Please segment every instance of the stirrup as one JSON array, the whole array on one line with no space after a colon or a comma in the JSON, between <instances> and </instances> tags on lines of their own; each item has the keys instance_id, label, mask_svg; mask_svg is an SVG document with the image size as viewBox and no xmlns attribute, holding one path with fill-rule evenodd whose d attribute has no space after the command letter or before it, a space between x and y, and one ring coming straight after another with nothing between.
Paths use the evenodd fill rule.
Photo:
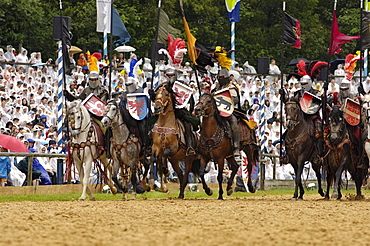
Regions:
<instances>
[{"instance_id":1,"label":"stirrup","mask_svg":"<svg viewBox=\"0 0 370 246\"><path fill-rule=\"evenodd\" d=\"M355 167L358 169L368 169L368 166L367 168L365 164L360 164Z\"/></svg>"},{"instance_id":2,"label":"stirrup","mask_svg":"<svg viewBox=\"0 0 370 246\"><path fill-rule=\"evenodd\" d=\"M240 156L240 152L239 149L235 149L233 155L236 156Z\"/></svg>"},{"instance_id":3,"label":"stirrup","mask_svg":"<svg viewBox=\"0 0 370 246\"><path fill-rule=\"evenodd\" d=\"M186 156L195 155L196 154L195 150L191 147L188 147L186 152Z\"/></svg>"}]
</instances>

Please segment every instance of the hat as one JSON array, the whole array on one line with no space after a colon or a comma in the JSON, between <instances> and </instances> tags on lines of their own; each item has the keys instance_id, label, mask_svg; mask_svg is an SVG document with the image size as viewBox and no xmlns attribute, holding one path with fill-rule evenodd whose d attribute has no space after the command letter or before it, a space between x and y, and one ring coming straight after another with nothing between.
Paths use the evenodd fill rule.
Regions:
<instances>
[{"instance_id":1,"label":"hat","mask_svg":"<svg viewBox=\"0 0 370 246\"><path fill-rule=\"evenodd\" d=\"M37 150L33 148L29 148L29 150L32 154L33 153L37 152Z\"/></svg>"},{"instance_id":2,"label":"hat","mask_svg":"<svg viewBox=\"0 0 370 246\"><path fill-rule=\"evenodd\" d=\"M30 143L34 142L36 141L32 139L28 139L26 140Z\"/></svg>"}]
</instances>

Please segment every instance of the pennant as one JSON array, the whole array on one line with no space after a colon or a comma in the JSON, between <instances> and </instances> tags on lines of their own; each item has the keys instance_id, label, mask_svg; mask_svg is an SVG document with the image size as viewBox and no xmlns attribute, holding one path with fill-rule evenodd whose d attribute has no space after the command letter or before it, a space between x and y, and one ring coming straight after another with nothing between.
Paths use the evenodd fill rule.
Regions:
<instances>
[{"instance_id":1,"label":"pennant","mask_svg":"<svg viewBox=\"0 0 370 246\"><path fill-rule=\"evenodd\" d=\"M116 45L122 45L130 41L131 37L126 28L119 14L115 8L113 8L112 23L112 30L111 32L113 36L119 37L121 38L113 43Z\"/></svg>"},{"instance_id":2,"label":"pennant","mask_svg":"<svg viewBox=\"0 0 370 246\"><path fill-rule=\"evenodd\" d=\"M166 14L164 10L160 9L159 23L158 32L158 37L157 42L163 44L167 44L167 40L168 34L170 34L174 36L177 36L181 34L181 31L173 27L169 24L169 18L167 14Z\"/></svg>"},{"instance_id":3,"label":"pennant","mask_svg":"<svg viewBox=\"0 0 370 246\"><path fill-rule=\"evenodd\" d=\"M360 35L354 36L349 36L342 34L339 30L338 26L338 22L336 14L336 10L334 8L333 15L333 19L332 23L331 34L329 50L328 55L337 54L341 52L342 51L341 46L346 43L350 41L355 40L360 38Z\"/></svg>"},{"instance_id":4,"label":"pennant","mask_svg":"<svg viewBox=\"0 0 370 246\"><path fill-rule=\"evenodd\" d=\"M284 21L283 26L284 24L283 39L283 43L286 45L301 49L301 39L300 22L285 12L284 13Z\"/></svg>"},{"instance_id":5,"label":"pennant","mask_svg":"<svg viewBox=\"0 0 370 246\"><path fill-rule=\"evenodd\" d=\"M229 22L240 22L240 0L225 0L227 12L228 12L228 18Z\"/></svg>"},{"instance_id":6,"label":"pennant","mask_svg":"<svg viewBox=\"0 0 370 246\"><path fill-rule=\"evenodd\" d=\"M370 48L370 11L363 11L362 20L362 26L361 30L362 40L362 45L361 50L368 49Z\"/></svg>"},{"instance_id":7,"label":"pennant","mask_svg":"<svg viewBox=\"0 0 370 246\"><path fill-rule=\"evenodd\" d=\"M96 31L99 32L104 32L106 27L108 33L110 33L110 29L111 24L110 20L111 12L111 0L96 0L97 10L97 26ZM106 23L103 22L106 21Z\"/></svg>"}]
</instances>

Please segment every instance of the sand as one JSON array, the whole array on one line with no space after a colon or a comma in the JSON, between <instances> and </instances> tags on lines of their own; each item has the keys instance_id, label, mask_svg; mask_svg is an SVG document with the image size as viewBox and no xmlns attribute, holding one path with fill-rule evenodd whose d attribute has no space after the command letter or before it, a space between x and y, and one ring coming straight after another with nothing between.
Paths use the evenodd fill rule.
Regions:
<instances>
[{"instance_id":1,"label":"sand","mask_svg":"<svg viewBox=\"0 0 370 246\"><path fill-rule=\"evenodd\" d=\"M0 245L167 245L199 245L203 246L214 245L370 245L370 233L366 233L370 223L368 221L370 205L370 200L355 201L345 196L342 201L331 200L326 202L318 195L305 195L305 201L290 201L291 195L283 196L262 196L241 198L237 199L228 197L223 201L214 199L173 200L98 201L42 202L18 202L0 203L0 211L2 224Z\"/></svg>"}]
</instances>

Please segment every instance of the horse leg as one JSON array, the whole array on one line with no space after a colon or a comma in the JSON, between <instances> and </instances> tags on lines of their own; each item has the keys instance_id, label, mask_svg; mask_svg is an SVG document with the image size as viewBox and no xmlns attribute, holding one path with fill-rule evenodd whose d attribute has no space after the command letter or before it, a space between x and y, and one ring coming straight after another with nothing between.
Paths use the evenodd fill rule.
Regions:
<instances>
[{"instance_id":1,"label":"horse leg","mask_svg":"<svg viewBox=\"0 0 370 246\"><path fill-rule=\"evenodd\" d=\"M84 174L82 178L83 188L83 193L85 193L85 199L86 197L86 193L88 194L90 202L91 201L95 201L95 198L92 193L89 187L88 186L90 176L92 168L93 162L92 158L89 157L85 159L85 163Z\"/></svg>"},{"instance_id":2,"label":"horse leg","mask_svg":"<svg viewBox=\"0 0 370 246\"><path fill-rule=\"evenodd\" d=\"M331 197L335 199L340 200L342 196L340 190L341 179L342 173L344 169L345 159L344 159L338 168L335 173L334 182L333 193Z\"/></svg>"},{"instance_id":3,"label":"horse leg","mask_svg":"<svg viewBox=\"0 0 370 246\"><path fill-rule=\"evenodd\" d=\"M363 170L364 169L358 169L353 172L355 174L353 175L352 175L355 181L356 191L356 195L355 200L360 200L364 199L364 195L363 197L361 190L361 187L363 183L364 178L366 177L367 169Z\"/></svg>"},{"instance_id":4,"label":"horse leg","mask_svg":"<svg viewBox=\"0 0 370 246\"><path fill-rule=\"evenodd\" d=\"M141 181L142 184L146 192L150 191L150 187L147 183L147 178L150 168L150 163L148 163L148 161L146 157L144 155L143 159L144 171L143 177Z\"/></svg>"},{"instance_id":5,"label":"horse leg","mask_svg":"<svg viewBox=\"0 0 370 246\"><path fill-rule=\"evenodd\" d=\"M131 172L131 182L133 187L131 199L134 200L136 199L137 180L137 168L138 162L137 160L130 162Z\"/></svg>"},{"instance_id":6,"label":"horse leg","mask_svg":"<svg viewBox=\"0 0 370 246\"><path fill-rule=\"evenodd\" d=\"M331 169L330 171L328 167L327 176L327 191L326 191L324 199L329 200L330 198L330 188L332 180L332 178Z\"/></svg>"},{"instance_id":7,"label":"horse leg","mask_svg":"<svg viewBox=\"0 0 370 246\"><path fill-rule=\"evenodd\" d=\"M226 190L227 190L227 195L230 196L233 192L233 191L232 187L235 176L239 167L234 157L235 156L231 156L233 157L227 158L227 160L231 165L231 170L232 170L229 181L228 182Z\"/></svg>"},{"instance_id":8,"label":"horse leg","mask_svg":"<svg viewBox=\"0 0 370 246\"><path fill-rule=\"evenodd\" d=\"M302 179L302 174L304 165L304 161L302 160L298 160L297 164L294 167L293 165L295 172L296 179L295 182L295 190L294 195L292 199L294 201L298 200L299 199L303 199L304 189L303 190ZM300 192L300 193L299 197L298 195L298 188Z\"/></svg>"},{"instance_id":9,"label":"horse leg","mask_svg":"<svg viewBox=\"0 0 370 246\"><path fill-rule=\"evenodd\" d=\"M222 158L221 158L217 161L218 165L218 174L217 178L219 185L219 193L218 200L223 200L223 189L222 185L223 177L224 159Z\"/></svg>"},{"instance_id":10,"label":"horse leg","mask_svg":"<svg viewBox=\"0 0 370 246\"><path fill-rule=\"evenodd\" d=\"M208 164L208 160L207 162L202 156L201 159L201 165L199 171L199 176L200 176L203 188L206 194L209 196L213 195L213 191L209 188L205 181L204 174L205 170L205 166Z\"/></svg>"},{"instance_id":11,"label":"horse leg","mask_svg":"<svg viewBox=\"0 0 370 246\"><path fill-rule=\"evenodd\" d=\"M111 191L113 195L116 195L117 193L117 189L114 185L112 178L114 171L113 173L113 168L111 162L107 161L109 160L105 158L102 158L100 159L104 166L108 181L108 186L109 186Z\"/></svg>"},{"instance_id":12,"label":"horse leg","mask_svg":"<svg viewBox=\"0 0 370 246\"><path fill-rule=\"evenodd\" d=\"M254 154L254 150L248 145L247 147L246 145L246 151L243 151L246 153L247 157L248 165L247 164L248 175L248 179L247 184L249 192L254 193L256 192L256 187L252 182L252 177L253 167L256 166L256 162Z\"/></svg>"},{"instance_id":13,"label":"horse leg","mask_svg":"<svg viewBox=\"0 0 370 246\"><path fill-rule=\"evenodd\" d=\"M180 192L178 197L179 199L183 199L184 197L184 192L186 184L187 184L187 180L185 180L185 179L179 164L179 160L175 160L173 159L169 162L171 162L172 167L177 174L179 178L180 184ZM187 167L187 164L186 165ZM184 185L185 183L185 186Z\"/></svg>"},{"instance_id":14,"label":"horse leg","mask_svg":"<svg viewBox=\"0 0 370 246\"><path fill-rule=\"evenodd\" d=\"M313 165L311 165L313 169L315 172L317 178L318 184L318 192L323 198L325 195L325 194L322 188L321 177L322 177L321 174L321 165L320 163L322 162L320 162L316 164L310 163Z\"/></svg>"},{"instance_id":15,"label":"horse leg","mask_svg":"<svg viewBox=\"0 0 370 246\"><path fill-rule=\"evenodd\" d=\"M118 188L119 191L120 189L120 192L123 192L124 187L123 189L122 183L121 180L120 182L118 178L119 168L120 170L119 161L115 158L111 160L113 160L113 170L112 179L115 184ZM113 153L112 151L111 153Z\"/></svg>"},{"instance_id":16,"label":"horse leg","mask_svg":"<svg viewBox=\"0 0 370 246\"><path fill-rule=\"evenodd\" d=\"M74 158L74 163L77 169L79 175L80 181L81 184L83 188L81 196L78 199L78 201L84 201L86 198L86 187L85 189L83 181L84 175L84 169L82 163L78 158Z\"/></svg>"}]
</instances>

